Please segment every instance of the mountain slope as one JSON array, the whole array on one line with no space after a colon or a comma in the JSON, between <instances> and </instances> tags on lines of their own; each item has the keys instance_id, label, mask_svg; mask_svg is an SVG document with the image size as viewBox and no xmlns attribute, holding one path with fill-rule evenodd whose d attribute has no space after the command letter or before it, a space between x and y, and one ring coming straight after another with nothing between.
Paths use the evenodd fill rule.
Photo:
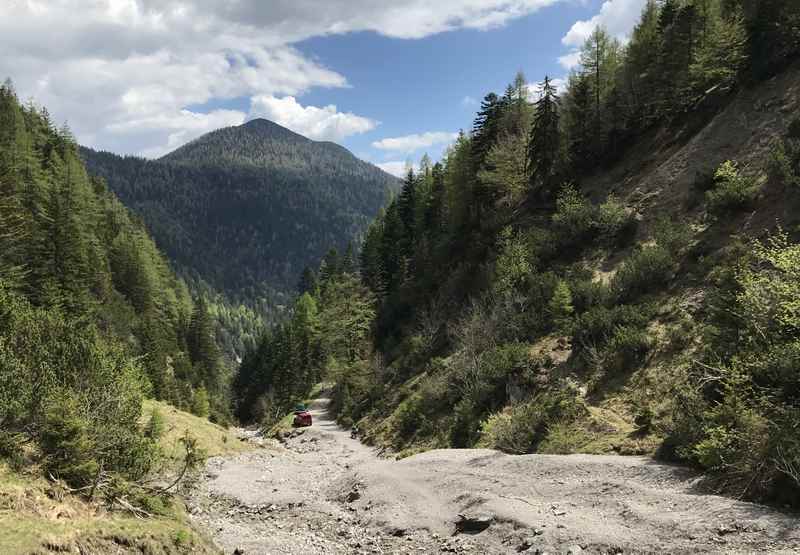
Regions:
<instances>
[{"instance_id":1,"label":"mountain slope","mask_svg":"<svg viewBox=\"0 0 800 555\"><path fill-rule=\"evenodd\" d=\"M312 141L267 120L254 120L241 126L226 128L205 135L156 161L82 149L90 173L104 177L126 205L142 217L159 245L184 273L203 279L217 289L236 297L271 296L272 290L287 291L294 287L304 267L315 264L330 247L343 248L360 234L397 184L397 180L374 166L358 159L345 149L332 143Z\"/></svg>"}]
</instances>

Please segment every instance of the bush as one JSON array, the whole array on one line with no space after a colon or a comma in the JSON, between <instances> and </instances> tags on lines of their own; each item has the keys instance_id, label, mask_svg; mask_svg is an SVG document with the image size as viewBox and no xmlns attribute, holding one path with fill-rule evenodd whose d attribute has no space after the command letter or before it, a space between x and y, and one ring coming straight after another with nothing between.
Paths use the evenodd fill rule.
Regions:
<instances>
[{"instance_id":1,"label":"bush","mask_svg":"<svg viewBox=\"0 0 800 555\"><path fill-rule=\"evenodd\" d=\"M665 286L672 277L676 261L671 253L664 246L656 245L642 248L638 250L628 259L622 265L612 280L611 287L619 301L624 302L629 301L643 294L657 290Z\"/></svg>"},{"instance_id":2,"label":"bush","mask_svg":"<svg viewBox=\"0 0 800 555\"><path fill-rule=\"evenodd\" d=\"M561 279L557 284L553 295L548 305L548 311L555 330L562 333L569 333L571 326L574 309L572 301L572 296L568 284Z\"/></svg>"},{"instance_id":3,"label":"bush","mask_svg":"<svg viewBox=\"0 0 800 555\"><path fill-rule=\"evenodd\" d=\"M652 307L648 305L617 305L612 307L600 306L595 307L580 315L576 322L572 342L575 347L580 348L586 345L602 346L609 342L619 328L636 328L641 329L645 328L649 321L653 311Z\"/></svg>"},{"instance_id":4,"label":"bush","mask_svg":"<svg viewBox=\"0 0 800 555\"><path fill-rule=\"evenodd\" d=\"M145 437L156 442L160 440L163 435L165 428L165 421L161 412L156 408L154 408L151 413L146 427L145 428Z\"/></svg>"},{"instance_id":5,"label":"bush","mask_svg":"<svg viewBox=\"0 0 800 555\"><path fill-rule=\"evenodd\" d=\"M88 423L80 416L75 399L65 395L51 401L46 413L40 434L40 443L45 459L46 470L57 478L65 480L68 484L79 487L93 482L101 466L95 458L95 448L88 431Z\"/></svg>"},{"instance_id":6,"label":"bush","mask_svg":"<svg viewBox=\"0 0 800 555\"><path fill-rule=\"evenodd\" d=\"M594 230L595 225L594 216L594 208L589 200L584 197L573 185L567 185L561 190L556 203L556 211L552 218L553 224L557 231L562 242L570 245L580 242Z\"/></svg>"},{"instance_id":7,"label":"bush","mask_svg":"<svg viewBox=\"0 0 800 555\"><path fill-rule=\"evenodd\" d=\"M637 222L632 213L612 193L601 205L595 206L572 185L567 185L562 190L558 197L556 204L556 211L552 217L553 225L557 231L559 242L567 246L576 246L588 241L605 240L613 240L620 244L624 244L634 238Z\"/></svg>"},{"instance_id":8,"label":"bush","mask_svg":"<svg viewBox=\"0 0 800 555\"><path fill-rule=\"evenodd\" d=\"M0 419L6 431L24 433L41 446L46 467L74 485L93 478L98 464L102 464L104 469L134 479L148 471L155 455L139 424L141 412L143 380L141 367L120 348L108 345L98 332L84 321L73 322L55 310L33 307L24 301L0 292Z\"/></svg>"},{"instance_id":9,"label":"bush","mask_svg":"<svg viewBox=\"0 0 800 555\"><path fill-rule=\"evenodd\" d=\"M608 354L614 368L619 371L626 371L641 364L644 360L651 347L651 341L646 329L640 327L627 325L617 327L607 345L605 351Z\"/></svg>"},{"instance_id":10,"label":"bush","mask_svg":"<svg viewBox=\"0 0 800 555\"><path fill-rule=\"evenodd\" d=\"M667 217L663 217L656 221L653 231L653 237L656 242L656 244L664 248L673 255L676 256L690 246L692 238L692 229L678 218L672 219Z\"/></svg>"},{"instance_id":11,"label":"bush","mask_svg":"<svg viewBox=\"0 0 800 555\"><path fill-rule=\"evenodd\" d=\"M208 418L210 411L210 405L209 398L206 388L201 386L195 390L192 398L191 413L202 418Z\"/></svg>"},{"instance_id":12,"label":"bush","mask_svg":"<svg viewBox=\"0 0 800 555\"><path fill-rule=\"evenodd\" d=\"M742 176L736 163L731 161L725 161L717 170L714 177L714 187L706 193L706 206L709 212L716 214L722 214L747 208L753 203L757 196L759 188L752 179Z\"/></svg>"},{"instance_id":13,"label":"bush","mask_svg":"<svg viewBox=\"0 0 800 555\"><path fill-rule=\"evenodd\" d=\"M610 289L605 283L588 279L571 280L570 287L573 304L576 313L581 313L586 311L593 307L607 304L611 299L611 293Z\"/></svg>"},{"instance_id":14,"label":"bush","mask_svg":"<svg viewBox=\"0 0 800 555\"><path fill-rule=\"evenodd\" d=\"M634 239L638 224L637 220L634 216L622 203L615 195L610 194L605 201L596 208L594 218L596 231L604 238L614 240L618 246L629 244Z\"/></svg>"},{"instance_id":15,"label":"bush","mask_svg":"<svg viewBox=\"0 0 800 555\"><path fill-rule=\"evenodd\" d=\"M491 448L514 454L534 453L545 437L552 424L572 421L586 413L586 407L569 391L542 392L529 401L493 415L481 425L481 444Z\"/></svg>"}]
</instances>

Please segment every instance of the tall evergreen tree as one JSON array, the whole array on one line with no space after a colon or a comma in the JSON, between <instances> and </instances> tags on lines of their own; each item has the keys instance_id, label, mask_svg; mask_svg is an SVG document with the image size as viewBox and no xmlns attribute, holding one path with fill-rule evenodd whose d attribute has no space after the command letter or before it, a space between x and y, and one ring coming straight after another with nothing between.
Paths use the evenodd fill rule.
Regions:
<instances>
[{"instance_id":1,"label":"tall evergreen tree","mask_svg":"<svg viewBox=\"0 0 800 555\"><path fill-rule=\"evenodd\" d=\"M535 102L536 109L530 134L527 158L531 192L548 191L554 184L560 159L561 145L559 99L556 89L549 77L545 76L544 80L540 85L539 90L540 98Z\"/></svg>"}]
</instances>

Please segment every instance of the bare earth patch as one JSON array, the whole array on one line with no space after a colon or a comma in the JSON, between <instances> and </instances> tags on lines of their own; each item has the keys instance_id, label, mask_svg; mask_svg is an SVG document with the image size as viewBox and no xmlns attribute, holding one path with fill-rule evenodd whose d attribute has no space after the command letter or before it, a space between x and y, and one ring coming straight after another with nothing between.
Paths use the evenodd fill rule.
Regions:
<instances>
[{"instance_id":1,"label":"bare earth patch","mask_svg":"<svg viewBox=\"0 0 800 555\"><path fill-rule=\"evenodd\" d=\"M659 464L646 457L579 455L541 455L511 456L488 450L435 450L398 461L381 458L338 427L326 414L327 398L313 403L314 426L287 440L284 448L264 449L231 457L209 460L205 478L191 499L192 518L212 535L226 553L264 554L357 553L796 553L800 552L800 519L767 507L700 492L695 486L697 477L685 469Z\"/></svg>"}]
</instances>

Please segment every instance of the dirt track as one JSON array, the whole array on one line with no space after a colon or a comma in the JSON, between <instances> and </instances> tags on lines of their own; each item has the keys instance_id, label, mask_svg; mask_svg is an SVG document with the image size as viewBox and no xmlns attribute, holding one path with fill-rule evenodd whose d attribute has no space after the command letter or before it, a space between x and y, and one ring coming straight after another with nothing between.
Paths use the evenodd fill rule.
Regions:
<instances>
[{"instance_id":1,"label":"dirt track","mask_svg":"<svg viewBox=\"0 0 800 555\"><path fill-rule=\"evenodd\" d=\"M285 446L263 449L228 459L210 459L205 478L189 502L195 519L228 554L237 549L246 554L385 553L800 553L800 519L765 507L696 492L694 476L686 470L656 463L644 457L571 455L567 456L510 456L487 450L436 450L399 461L379 458L371 449L354 440L327 417L325 398L312 404L315 424L298 436L287 440Z\"/></svg>"}]
</instances>

